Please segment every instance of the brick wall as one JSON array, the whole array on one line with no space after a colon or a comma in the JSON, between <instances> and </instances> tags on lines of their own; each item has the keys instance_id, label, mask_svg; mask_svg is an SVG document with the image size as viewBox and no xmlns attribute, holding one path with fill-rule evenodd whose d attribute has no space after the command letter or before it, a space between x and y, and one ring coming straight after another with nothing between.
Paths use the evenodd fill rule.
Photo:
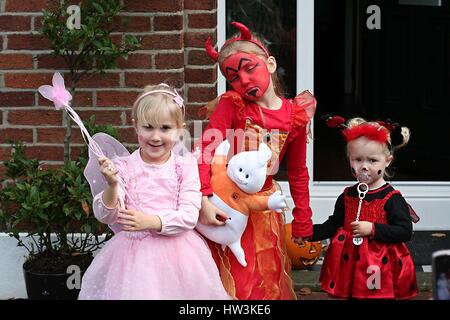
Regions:
<instances>
[{"instance_id":1,"label":"brick wall","mask_svg":"<svg viewBox=\"0 0 450 320\"><path fill-rule=\"evenodd\" d=\"M203 49L205 39L209 35L216 39L217 0L122 0L126 8L122 15L131 18L125 30L119 30L143 37L143 45L139 50L130 55L128 60L121 60L118 65L118 69L107 71L106 76L99 76L80 82L74 97L74 102L81 117L85 119L94 113L99 123L112 123L119 129L120 141L127 143L135 143L135 135L131 127L130 106L142 87L148 84L155 84L165 81L174 85L182 90L187 108L188 120L196 119L197 109L216 95L217 72L214 65L206 55ZM0 176L5 172L1 162L10 158L11 147L7 142L11 138L25 142L27 155L44 161L50 166L62 164L64 129L62 125L62 112L54 110L50 103L37 93L37 88L44 84L50 84L52 75L55 70L64 72L64 64L60 59L50 56L49 41L38 34L43 10L48 4L48 0L0 0ZM77 154L82 142L78 129L72 131L72 156Z\"/></svg>"}]
</instances>

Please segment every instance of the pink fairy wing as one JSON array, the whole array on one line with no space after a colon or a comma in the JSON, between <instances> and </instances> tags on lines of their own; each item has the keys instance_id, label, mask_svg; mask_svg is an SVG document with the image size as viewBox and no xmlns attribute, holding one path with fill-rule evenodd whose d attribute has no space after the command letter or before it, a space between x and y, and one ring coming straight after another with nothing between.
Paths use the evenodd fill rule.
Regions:
<instances>
[{"instance_id":1,"label":"pink fairy wing","mask_svg":"<svg viewBox=\"0 0 450 320\"><path fill-rule=\"evenodd\" d=\"M106 180L103 176L100 171L100 166L98 162L98 158L90 148L89 150L89 159L84 171L84 175L90 185L92 195L95 196L106 188L107 184ZM97 142L105 156L111 160L113 160L119 157L131 155L130 154L127 149L118 141L109 135L105 133L96 133L92 138Z\"/></svg>"},{"instance_id":2,"label":"pink fairy wing","mask_svg":"<svg viewBox=\"0 0 450 320\"><path fill-rule=\"evenodd\" d=\"M93 197L102 191L108 186L106 180L100 171L100 166L98 162L98 158L93 151L89 148L89 159L84 171L84 175L88 182L90 186ZM127 149L118 141L109 135L105 133L97 133L92 137L99 146L105 156L112 160L116 159L116 158L130 155ZM120 225L116 223L117 224L109 225L110 229L115 233L118 233L121 229Z\"/></svg>"}]
</instances>

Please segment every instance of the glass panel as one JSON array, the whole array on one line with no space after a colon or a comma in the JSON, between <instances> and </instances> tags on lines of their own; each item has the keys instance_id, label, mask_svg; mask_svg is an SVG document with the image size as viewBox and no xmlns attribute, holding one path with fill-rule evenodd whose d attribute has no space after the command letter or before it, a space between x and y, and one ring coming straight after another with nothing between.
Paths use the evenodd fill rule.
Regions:
<instances>
[{"instance_id":1,"label":"glass panel","mask_svg":"<svg viewBox=\"0 0 450 320\"><path fill-rule=\"evenodd\" d=\"M315 1L314 92L319 104L315 123L314 166L314 181L330 181L353 180L345 156L345 146L339 131L326 127L320 116L329 113L346 117L362 116L368 119L383 120L390 119L410 128L412 135L408 145L396 153L396 159L392 165L395 174L393 179L397 181L450 181L450 150L448 146L450 110L450 20L450 6L448 0L442 0L442 7L400 5L398 1L386 0L381 1L353 0L338 1L332 0ZM368 29L367 20L373 13L366 13L367 7L374 4L379 5L381 16L381 29Z\"/></svg>"},{"instance_id":2,"label":"glass panel","mask_svg":"<svg viewBox=\"0 0 450 320\"><path fill-rule=\"evenodd\" d=\"M272 55L276 58L278 67L277 70L279 78L282 83L286 97L295 97L296 91L296 0L227 0L226 3L226 35L227 39L236 33L236 29L229 25L231 21L238 21L248 26L254 35L258 36ZM274 177L279 180L287 180L286 165L282 162L278 174Z\"/></svg>"}]
</instances>

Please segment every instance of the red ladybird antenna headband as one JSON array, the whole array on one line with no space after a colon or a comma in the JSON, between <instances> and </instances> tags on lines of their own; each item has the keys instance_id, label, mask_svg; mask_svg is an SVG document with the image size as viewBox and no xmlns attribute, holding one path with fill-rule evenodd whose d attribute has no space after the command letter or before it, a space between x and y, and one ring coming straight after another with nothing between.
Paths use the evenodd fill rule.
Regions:
<instances>
[{"instance_id":1,"label":"red ladybird antenna headband","mask_svg":"<svg viewBox=\"0 0 450 320\"><path fill-rule=\"evenodd\" d=\"M267 58L270 56L267 50L261 42L254 38L251 32L248 27L241 23L233 21L233 22L229 23L236 28L240 30L240 36L232 38L225 42L222 48L233 42L240 41L247 41L253 43L259 47L263 51ZM215 61L218 61L219 53L218 51L214 49L211 43L211 37L208 37L205 43L205 48L208 55L210 57Z\"/></svg>"},{"instance_id":2,"label":"red ladybird antenna headband","mask_svg":"<svg viewBox=\"0 0 450 320\"><path fill-rule=\"evenodd\" d=\"M385 143L390 150L394 146L401 146L405 139L401 132L402 127L397 123L389 119L385 121L375 121L377 124L366 122L349 127L346 123L346 121L343 117L327 114L321 117L326 123L328 127L342 129L342 133L347 143L360 137L366 137L367 139L381 143Z\"/></svg>"}]
</instances>

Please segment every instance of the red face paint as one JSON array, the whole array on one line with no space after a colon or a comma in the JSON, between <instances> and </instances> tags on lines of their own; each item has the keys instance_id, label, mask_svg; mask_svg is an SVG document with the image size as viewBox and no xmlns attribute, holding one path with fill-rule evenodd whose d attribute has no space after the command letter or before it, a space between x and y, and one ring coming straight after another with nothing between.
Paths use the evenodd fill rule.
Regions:
<instances>
[{"instance_id":1,"label":"red face paint","mask_svg":"<svg viewBox=\"0 0 450 320\"><path fill-rule=\"evenodd\" d=\"M270 83L270 74L267 68L265 61L256 55L242 52L238 52L231 55L224 60L221 65L221 69L225 77L235 91L242 95L244 99L255 101L260 99L265 93Z\"/></svg>"}]
</instances>

